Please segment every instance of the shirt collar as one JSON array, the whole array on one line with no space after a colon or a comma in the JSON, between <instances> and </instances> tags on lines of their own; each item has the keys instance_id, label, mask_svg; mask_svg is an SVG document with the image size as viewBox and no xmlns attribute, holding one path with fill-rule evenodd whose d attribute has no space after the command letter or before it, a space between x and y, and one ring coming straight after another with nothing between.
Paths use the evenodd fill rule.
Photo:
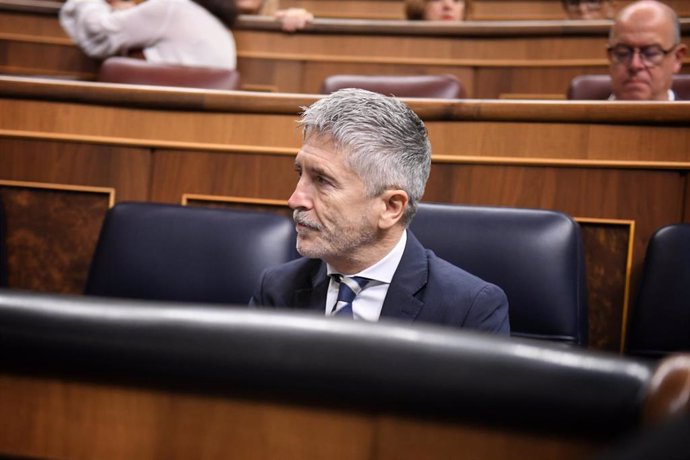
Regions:
<instances>
[{"instance_id":1,"label":"shirt collar","mask_svg":"<svg viewBox=\"0 0 690 460\"><path fill-rule=\"evenodd\" d=\"M676 100L676 96L674 92L670 88L667 93L668 97L668 101L674 101ZM613 101L617 100L614 94L611 94L608 99L609 101Z\"/></svg>"}]
</instances>

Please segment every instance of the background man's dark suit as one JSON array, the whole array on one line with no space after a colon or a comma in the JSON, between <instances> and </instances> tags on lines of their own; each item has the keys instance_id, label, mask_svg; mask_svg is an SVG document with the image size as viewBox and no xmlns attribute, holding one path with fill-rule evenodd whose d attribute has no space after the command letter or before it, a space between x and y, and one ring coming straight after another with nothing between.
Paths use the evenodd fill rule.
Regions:
<instances>
[{"instance_id":1,"label":"background man's dark suit","mask_svg":"<svg viewBox=\"0 0 690 460\"><path fill-rule=\"evenodd\" d=\"M405 250L387 293L380 318L394 318L410 322L416 321L449 325L509 335L508 305L507 298L501 289L439 258L431 251L425 249L409 230ZM282 307L313 310L325 313L325 303L329 280L326 271L326 265L322 260L302 258L268 270L262 276L259 287L249 303L256 306Z\"/></svg>"}]
</instances>

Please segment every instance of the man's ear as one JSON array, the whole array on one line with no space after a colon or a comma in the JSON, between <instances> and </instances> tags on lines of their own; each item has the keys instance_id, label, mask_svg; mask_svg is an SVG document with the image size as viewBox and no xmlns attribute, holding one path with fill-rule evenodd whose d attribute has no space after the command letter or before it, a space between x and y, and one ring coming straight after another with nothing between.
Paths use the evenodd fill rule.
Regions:
<instances>
[{"instance_id":1,"label":"man's ear","mask_svg":"<svg viewBox=\"0 0 690 460\"><path fill-rule=\"evenodd\" d=\"M407 208L409 200L407 193L405 191L397 189L391 189L383 192L380 197L382 204L382 211L379 217L379 229L388 229L400 222Z\"/></svg>"},{"instance_id":2,"label":"man's ear","mask_svg":"<svg viewBox=\"0 0 690 460\"><path fill-rule=\"evenodd\" d=\"M687 46L684 44L680 44L677 48L674 53L675 60L674 69L674 73L679 73L682 66L682 61L687 53Z\"/></svg>"}]
</instances>

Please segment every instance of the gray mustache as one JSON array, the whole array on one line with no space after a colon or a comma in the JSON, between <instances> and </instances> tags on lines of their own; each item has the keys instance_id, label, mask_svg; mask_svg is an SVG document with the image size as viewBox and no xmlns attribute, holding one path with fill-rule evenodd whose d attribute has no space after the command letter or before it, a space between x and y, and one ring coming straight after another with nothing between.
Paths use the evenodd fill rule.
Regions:
<instances>
[{"instance_id":1,"label":"gray mustache","mask_svg":"<svg viewBox=\"0 0 690 460\"><path fill-rule=\"evenodd\" d=\"M293 220L294 222L316 230L321 230L321 225L308 219L302 211L296 210L293 213Z\"/></svg>"}]
</instances>

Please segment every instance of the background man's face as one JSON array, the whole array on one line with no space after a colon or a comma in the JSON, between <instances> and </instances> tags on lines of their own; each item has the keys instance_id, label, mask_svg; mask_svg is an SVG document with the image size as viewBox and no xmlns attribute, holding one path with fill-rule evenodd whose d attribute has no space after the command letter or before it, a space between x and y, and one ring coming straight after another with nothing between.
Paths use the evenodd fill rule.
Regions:
<instances>
[{"instance_id":1,"label":"background man's face","mask_svg":"<svg viewBox=\"0 0 690 460\"><path fill-rule=\"evenodd\" d=\"M675 50L663 57L659 64L652 64L643 60L639 52L635 52L629 62L611 62L610 71L612 82L612 90L618 100L666 100L668 90L671 86L672 80L672 75L680 70L682 53ZM614 36L609 46L624 45L635 48L641 48L656 45L665 50L670 50L675 45L673 34L673 23L660 16L639 11L625 20L620 22L614 26Z\"/></svg>"}]
</instances>

